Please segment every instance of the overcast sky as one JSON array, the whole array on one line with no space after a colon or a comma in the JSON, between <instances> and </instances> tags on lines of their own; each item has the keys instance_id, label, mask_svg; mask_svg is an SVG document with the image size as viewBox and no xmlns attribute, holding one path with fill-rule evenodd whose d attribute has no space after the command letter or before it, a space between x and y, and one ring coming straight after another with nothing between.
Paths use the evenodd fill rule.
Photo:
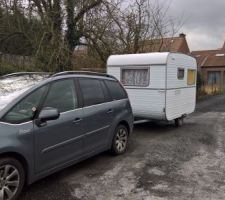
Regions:
<instances>
[{"instance_id":1,"label":"overcast sky","mask_svg":"<svg viewBox=\"0 0 225 200\"><path fill-rule=\"evenodd\" d=\"M172 17L176 19L180 19L182 18L184 22L183 26L179 32L184 32L187 36L188 43L191 50L214 49L220 48L223 44L225 40L225 0L160 0L160 2L164 4L171 1L170 9L168 14Z\"/></svg>"}]
</instances>

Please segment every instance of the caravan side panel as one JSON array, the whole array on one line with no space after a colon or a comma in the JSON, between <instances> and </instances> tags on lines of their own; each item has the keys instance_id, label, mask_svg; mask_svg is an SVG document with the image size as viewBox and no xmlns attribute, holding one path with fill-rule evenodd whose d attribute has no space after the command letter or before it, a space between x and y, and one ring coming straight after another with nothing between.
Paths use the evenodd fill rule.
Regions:
<instances>
[{"instance_id":1,"label":"caravan side panel","mask_svg":"<svg viewBox=\"0 0 225 200\"><path fill-rule=\"evenodd\" d=\"M165 92L164 90L158 91L160 90L156 90L146 89L147 90L141 89L126 89L132 106L133 112L135 117L150 119L165 120L165 110L164 112L165 104Z\"/></svg>"},{"instance_id":2,"label":"caravan side panel","mask_svg":"<svg viewBox=\"0 0 225 200\"><path fill-rule=\"evenodd\" d=\"M167 120L172 120L180 117L185 114L189 114L193 112L194 112L195 108L196 94L196 88L188 88L184 89L168 90L167 89L166 106L166 116Z\"/></svg>"},{"instance_id":3,"label":"caravan side panel","mask_svg":"<svg viewBox=\"0 0 225 200\"><path fill-rule=\"evenodd\" d=\"M107 74L111 75L118 79L120 82L120 67L113 67L107 66Z\"/></svg>"},{"instance_id":4,"label":"caravan side panel","mask_svg":"<svg viewBox=\"0 0 225 200\"><path fill-rule=\"evenodd\" d=\"M129 86L125 86L125 88L128 94L132 107L135 118L136 117L151 119L160 120L166 120L165 111L165 85L166 69L165 65L156 65L154 66L150 66L150 82L149 86L145 87ZM111 66L113 67L108 66L107 71L107 73L112 75L115 76L120 82L121 76L121 69L124 67L116 66ZM137 68L142 66L129 66L129 68Z\"/></svg>"},{"instance_id":5,"label":"caravan side panel","mask_svg":"<svg viewBox=\"0 0 225 200\"><path fill-rule=\"evenodd\" d=\"M181 117L182 115L189 114L193 112L194 112L196 103L196 83L193 85L188 85L187 80L188 73L188 69L197 70L197 66L196 61L195 59L189 56L181 54L173 54L171 53L168 59L167 74L167 82L166 103L166 116L167 120L172 120ZM178 68L180 68L184 69L184 78L179 80L178 77Z\"/></svg>"}]
</instances>

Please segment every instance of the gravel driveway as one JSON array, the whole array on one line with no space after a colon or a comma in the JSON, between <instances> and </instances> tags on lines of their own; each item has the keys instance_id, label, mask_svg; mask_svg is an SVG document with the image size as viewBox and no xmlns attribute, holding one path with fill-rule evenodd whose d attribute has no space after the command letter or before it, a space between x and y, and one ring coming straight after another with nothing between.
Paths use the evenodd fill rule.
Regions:
<instances>
[{"instance_id":1,"label":"gravel driveway","mask_svg":"<svg viewBox=\"0 0 225 200\"><path fill-rule=\"evenodd\" d=\"M113 157L108 153L104 153L46 178L26 188L23 195L21 196L21 200L71 200L125 200L137 200L141 199L146 200L176 199L174 200L191 199L225 199L225 96L217 96L198 103L197 111L186 119L184 126L180 128L176 128L171 124L167 124L147 123L136 125L133 136L130 142L129 148L126 154L118 157Z\"/></svg>"}]
</instances>

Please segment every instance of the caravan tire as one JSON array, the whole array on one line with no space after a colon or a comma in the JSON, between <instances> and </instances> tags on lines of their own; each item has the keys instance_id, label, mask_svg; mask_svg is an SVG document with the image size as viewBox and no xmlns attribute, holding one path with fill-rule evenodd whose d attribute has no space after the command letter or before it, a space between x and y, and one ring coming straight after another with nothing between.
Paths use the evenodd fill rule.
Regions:
<instances>
[{"instance_id":1,"label":"caravan tire","mask_svg":"<svg viewBox=\"0 0 225 200\"><path fill-rule=\"evenodd\" d=\"M175 126L177 127L181 127L183 125L184 121L183 117L182 117L175 119Z\"/></svg>"}]
</instances>

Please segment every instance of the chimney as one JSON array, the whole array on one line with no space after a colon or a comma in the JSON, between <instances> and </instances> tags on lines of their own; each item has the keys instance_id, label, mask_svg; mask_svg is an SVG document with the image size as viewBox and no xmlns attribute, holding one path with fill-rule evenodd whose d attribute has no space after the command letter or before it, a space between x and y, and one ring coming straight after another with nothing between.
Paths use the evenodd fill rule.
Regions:
<instances>
[{"instance_id":1,"label":"chimney","mask_svg":"<svg viewBox=\"0 0 225 200\"><path fill-rule=\"evenodd\" d=\"M225 41L222 48L224 51L225 49Z\"/></svg>"},{"instance_id":2,"label":"chimney","mask_svg":"<svg viewBox=\"0 0 225 200\"><path fill-rule=\"evenodd\" d=\"M186 36L186 34L182 33L181 34L180 32L179 37L185 38Z\"/></svg>"}]
</instances>

